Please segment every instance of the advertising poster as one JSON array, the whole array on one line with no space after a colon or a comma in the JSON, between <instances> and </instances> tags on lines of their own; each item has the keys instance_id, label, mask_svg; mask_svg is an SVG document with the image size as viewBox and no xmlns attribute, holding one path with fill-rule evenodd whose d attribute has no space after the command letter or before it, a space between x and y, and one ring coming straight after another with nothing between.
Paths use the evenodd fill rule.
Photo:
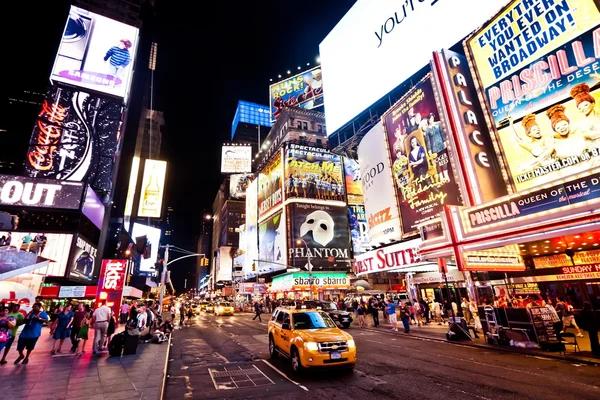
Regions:
<instances>
[{"instance_id":1,"label":"advertising poster","mask_svg":"<svg viewBox=\"0 0 600 400\"><path fill-rule=\"evenodd\" d=\"M276 120L284 107L298 107L306 109L312 109L323 105L323 90L321 69L320 66L306 71L269 86L270 92L271 118L272 122Z\"/></svg>"},{"instance_id":2,"label":"advertising poster","mask_svg":"<svg viewBox=\"0 0 600 400\"><path fill-rule=\"evenodd\" d=\"M347 196L347 200L348 204L358 204L360 205L364 203L362 188L360 169L358 161L352 159L347 157L343 157L343 161L345 180Z\"/></svg>"},{"instance_id":3,"label":"advertising poster","mask_svg":"<svg viewBox=\"0 0 600 400\"><path fill-rule=\"evenodd\" d=\"M261 218L274 208L282 204L283 200L282 180L283 169L281 152L279 152L263 169L259 174L258 185L258 202L259 218Z\"/></svg>"},{"instance_id":4,"label":"advertising poster","mask_svg":"<svg viewBox=\"0 0 600 400\"><path fill-rule=\"evenodd\" d=\"M73 209L79 209L83 196L84 184L80 182L60 182L50 179L38 179L20 176L4 175L0 175L0 205L5 206L22 206L40 208Z\"/></svg>"},{"instance_id":5,"label":"advertising poster","mask_svg":"<svg viewBox=\"0 0 600 400\"><path fill-rule=\"evenodd\" d=\"M215 282L232 282L233 260L233 256L232 252L235 252L232 247L228 246L221 246L219 249L217 261L217 269L215 277Z\"/></svg>"},{"instance_id":6,"label":"advertising poster","mask_svg":"<svg viewBox=\"0 0 600 400\"><path fill-rule=\"evenodd\" d=\"M146 159L144 169L141 187L141 193L138 211L138 217L160 218L161 214L167 166L167 162L158 160Z\"/></svg>"},{"instance_id":7,"label":"advertising poster","mask_svg":"<svg viewBox=\"0 0 600 400\"><path fill-rule=\"evenodd\" d=\"M139 271L136 271L139 275L148 276L154 275L155 269L154 265L157 261L158 257L158 251L160 243L161 233L160 229L137 223L133 223L131 234L132 239L136 242L136 239L140 237L146 236L146 247L150 249L150 257L144 260L143 255L137 255L139 259L135 261L139 266Z\"/></svg>"},{"instance_id":8,"label":"advertising poster","mask_svg":"<svg viewBox=\"0 0 600 400\"><path fill-rule=\"evenodd\" d=\"M232 173L249 173L252 169L252 147L245 145L223 145L222 150L221 173L227 174Z\"/></svg>"},{"instance_id":9,"label":"advertising poster","mask_svg":"<svg viewBox=\"0 0 600 400\"><path fill-rule=\"evenodd\" d=\"M88 240L80 235L75 235L68 268L69 274L69 278L78 281L91 282L94 278L95 264L97 253L97 247Z\"/></svg>"},{"instance_id":10,"label":"advertising poster","mask_svg":"<svg viewBox=\"0 0 600 400\"><path fill-rule=\"evenodd\" d=\"M362 139L357 150L361 175L363 193L371 246L379 246L384 243L401 240L402 236L397 198L395 193L391 168L382 124L378 123Z\"/></svg>"},{"instance_id":11,"label":"advertising poster","mask_svg":"<svg viewBox=\"0 0 600 400\"><path fill-rule=\"evenodd\" d=\"M306 198L324 200L333 200L344 201L344 187L341 157L331 153L324 149L300 145L290 144L286 151L285 175L286 198Z\"/></svg>"},{"instance_id":12,"label":"advertising poster","mask_svg":"<svg viewBox=\"0 0 600 400\"><path fill-rule=\"evenodd\" d=\"M120 139L121 120L123 107L119 101L81 91L53 86L48 91L32 133L25 163L26 172L30 177L47 178L69 181L86 181L97 191L109 193L112 187L112 182L114 163Z\"/></svg>"},{"instance_id":13,"label":"advertising poster","mask_svg":"<svg viewBox=\"0 0 600 400\"><path fill-rule=\"evenodd\" d=\"M364 253L370 249L368 231L365 208L363 204L348 204L348 216L351 235L353 256Z\"/></svg>"},{"instance_id":14,"label":"advertising poster","mask_svg":"<svg viewBox=\"0 0 600 400\"><path fill-rule=\"evenodd\" d=\"M99 307L102 300L106 300L106 305L112 309L114 315L119 315L123 292L127 275L127 260L111 260L103 259L98 281L98 287L96 297L94 304L94 308Z\"/></svg>"},{"instance_id":15,"label":"advertising poster","mask_svg":"<svg viewBox=\"0 0 600 400\"><path fill-rule=\"evenodd\" d=\"M259 254L258 261L255 262L256 266L256 273L262 274L280 270L286 270L286 264L285 241L286 240L285 223L280 212L270 217L266 220L260 223L259 228Z\"/></svg>"},{"instance_id":16,"label":"advertising poster","mask_svg":"<svg viewBox=\"0 0 600 400\"><path fill-rule=\"evenodd\" d=\"M252 269L252 264L258 257L258 215L257 211L258 191L258 179L256 179L250 183L246 191L246 219L245 223L246 227L246 255L244 267L244 276L251 275Z\"/></svg>"},{"instance_id":17,"label":"advertising poster","mask_svg":"<svg viewBox=\"0 0 600 400\"><path fill-rule=\"evenodd\" d=\"M438 216L444 205L462 205L460 193L452 168L449 155L447 136L440 119L431 77L429 75L401 98L382 118L389 146L392 164L395 187L398 195L403 230L405 234L416 231L419 223Z\"/></svg>"},{"instance_id":18,"label":"advertising poster","mask_svg":"<svg viewBox=\"0 0 600 400\"><path fill-rule=\"evenodd\" d=\"M507 164L512 182L517 191L532 188L600 166L600 108L598 104L600 84L600 55L597 50L600 33L600 15L593 1L565 1L543 8L543 13L525 26L508 25L516 34L521 35L529 30L536 32L529 42L519 45L512 40L507 45L506 55L491 48L498 38L489 36L495 24L487 26L467 42L480 78L480 84L486 96L488 110L491 114L495 130ZM509 45L517 47L520 62L494 63L502 57L510 60L515 57L508 51ZM493 21L506 20L521 4L512 4L507 10ZM541 39L546 45L542 47L531 45ZM483 40L487 31L490 39L487 45ZM560 16L550 24L549 20L556 17L560 12ZM484 61L483 54L490 58Z\"/></svg>"},{"instance_id":19,"label":"advertising poster","mask_svg":"<svg viewBox=\"0 0 600 400\"><path fill-rule=\"evenodd\" d=\"M254 174L234 174L229 177L229 193L231 198L236 199L246 199L246 191L250 183L254 178Z\"/></svg>"},{"instance_id":20,"label":"advertising poster","mask_svg":"<svg viewBox=\"0 0 600 400\"><path fill-rule=\"evenodd\" d=\"M62 82L116 96L123 98L127 96L131 80L138 37L138 29L133 27L88 11L72 5L51 74L50 80Z\"/></svg>"},{"instance_id":21,"label":"advertising poster","mask_svg":"<svg viewBox=\"0 0 600 400\"><path fill-rule=\"evenodd\" d=\"M288 216L290 224L288 264L303 270L309 270L309 264L312 265L312 269L316 271L323 270L327 271L334 270L349 270L351 265L350 240L348 233L348 217L346 207L317 204L291 203L288 207Z\"/></svg>"}]
</instances>

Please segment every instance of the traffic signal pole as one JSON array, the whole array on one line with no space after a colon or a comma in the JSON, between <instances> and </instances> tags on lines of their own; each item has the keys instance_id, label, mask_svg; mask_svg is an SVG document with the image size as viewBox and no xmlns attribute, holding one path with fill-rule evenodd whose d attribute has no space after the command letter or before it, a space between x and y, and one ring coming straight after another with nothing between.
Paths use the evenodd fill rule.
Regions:
<instances>
[{"instance_id":1,"label":"traffic signal pole","mask_svg":"<svg viewBox=\"0 0 600 400\"><path fill-rule=\"evenodd\" d=\"M159 295L159 304L162 311L162 304L164 296L165 289L168 272L167 267L171 264L182 259L190 257L204 257L207 255L203 254L189 252L189 254L179 257L169 261L169 252L170 247L174 247L174 251L179 251L177 247L170 245L165 245L164 263L163 268L161 275Z\"/></svg>"}]
</instances>

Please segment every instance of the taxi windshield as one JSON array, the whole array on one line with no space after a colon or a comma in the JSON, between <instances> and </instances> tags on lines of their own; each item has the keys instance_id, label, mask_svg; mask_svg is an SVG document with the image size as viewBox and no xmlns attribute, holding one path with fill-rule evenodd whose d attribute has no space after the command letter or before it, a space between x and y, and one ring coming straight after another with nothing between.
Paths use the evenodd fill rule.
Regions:
<instances>
[{"instance_id":1,"label":"taxi windshield","mask_svg":"<svg viewBox=\"0 0 600 400\"><path fill-rule=\"evenodd\" d=\"M226 302L223 302L219 304L219 306L224 307L229 307L231 306L230 303Z\"/></svg>"},{"instance_id":2,"label":"taxi windshield","mask_svg":"<svg viewBox=\"0 0 600 400\"><path fill-rule=\"evenodd\" d=\"M330 319L328 315L322 312L303 312L293 314L292 318L293 324L294 329L302 330L303 329L313 329L332 328L336 328L335 323Z\"/></svg>"}]
</instances>

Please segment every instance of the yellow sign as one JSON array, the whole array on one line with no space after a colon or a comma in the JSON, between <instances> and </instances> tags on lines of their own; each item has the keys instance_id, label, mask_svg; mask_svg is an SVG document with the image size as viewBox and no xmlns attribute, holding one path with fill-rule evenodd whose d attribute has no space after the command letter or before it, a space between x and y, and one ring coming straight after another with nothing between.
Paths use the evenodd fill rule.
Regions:
<instances>
[{"instance_id":1,"label":"yellow sign","mask_svg":"<svg viewBox=\"0 0 600 400\"><path fill-rule=\"evenodd\" d=\"M130 175L128 187L128 191L126 199L126 203L125 207L124 216L128 217L132 215L134 203L134 199L137 182L138 172L139 174L140 158L135 156L132 161L132 165Z\"/></svg>"},{"instance_id":2,"label":"yellow sign","mask_svg":"<svg viewBox=\"0 0 600 400\"><path fill-rule=\"evenodd\" d=\"M595 250L591 251L584 251L578 252L574 254L573 259L575 265L580 265L593 264L600 263L600 250Z\"/></svg>"},{"instance_id":3,"label":"yellow sign","mask_svg":"<svg viewBox=\"0 0 600 400\"><path fill-rule=\"evenodd\" d=\"M573 264L571 260L567 255L563 253L564 254L558 254L549 256L535 257L533 258L533 262L536 269L551 268L559 267L572 266Z\"/></svg>"},{"instance_id":4,"label":"yellow sign","mask_svg":"<svg viewBox=\"0 0 600 400\"><path fill-rule=\"evenodd\" d=\"M161 214L165 180L166 174L167 162L163 161L147 159L145 160L144 173L141 188L138 213L138 217L143 217L160 218Z\"/></svg>"}]
</instances>

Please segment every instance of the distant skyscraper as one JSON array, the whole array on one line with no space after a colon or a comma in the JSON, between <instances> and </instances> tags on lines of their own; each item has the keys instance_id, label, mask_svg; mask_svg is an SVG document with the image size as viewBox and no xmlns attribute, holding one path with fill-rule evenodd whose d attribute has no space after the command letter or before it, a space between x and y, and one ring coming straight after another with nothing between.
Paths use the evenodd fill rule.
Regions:
<instances>
[{"instance_id":1,"label":"distant skyscraper","mask_svg":"<svg viewBox=\"0 0 600 400\"><path fill-rule=\"evenodd\" d=\"M258 147L262 142L268 133L271 126L269 109L268 106L240 100L237 107L232 124L231 141L238 143L248 143L252 144L254 155L258 151Z\"/></svg>"}]
</instances>

